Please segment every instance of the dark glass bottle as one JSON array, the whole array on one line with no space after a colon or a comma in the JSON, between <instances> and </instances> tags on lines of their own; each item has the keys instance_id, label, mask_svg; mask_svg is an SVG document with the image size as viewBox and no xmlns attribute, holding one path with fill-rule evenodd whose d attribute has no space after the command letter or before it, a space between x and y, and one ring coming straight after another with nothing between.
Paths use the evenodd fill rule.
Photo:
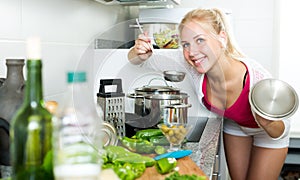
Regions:
<instances>
[{"instance_id":1,"label":"dark glass bottle","mask_svg":"<svg viewBox=\"0 0 300 180\"><path fill-rule=\"evenodd\" d=\"M11 141L11 155L13 174L12 179L21 180L41 180L54 179L52 168L52 117L50 113L46 110L44 106L42 86L42 64L41 60L27 60L27 78L25 90L24 102L13 118L10 131Z\"/></svg>"},{"instance_id":2,"label":"dark glass bottle","mask_svg":"<svg viewBox=\"0 0 300 180\"><path fill-rule=\"evenodd\" d=\"M3 84L0 88L0 118L2 119L2 123L6 124L9 127L11 120L12 117L15 113L20 107L23 102L24 87L25 83L23 75L24 59L6 59L7 73L6 79ZM9 128L7 130L6 126L0 126L0 165L10 166L9 153Z\"/></svg>"},{"instance_id":3,"label":"dark glass bottle","mask_svg":"<svg viewBox=\"0 0 300 180\"><path fill-rule=\"evenodd\" d=\"M3 84L0 88L0 117L10 122L12 117L15 113L16 110L20 108L20 107L23 102L23 90L25 83L23 75L24 59L6 59L7 73L6 79Z\"/></svg>"}]
</instances>

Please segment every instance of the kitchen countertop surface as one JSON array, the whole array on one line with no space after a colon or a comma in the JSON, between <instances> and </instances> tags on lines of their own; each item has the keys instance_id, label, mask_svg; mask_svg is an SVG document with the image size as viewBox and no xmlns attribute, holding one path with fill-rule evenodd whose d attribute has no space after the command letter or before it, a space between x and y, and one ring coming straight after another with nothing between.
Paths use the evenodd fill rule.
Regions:
<instances>
[{"instance_id":1,"label":"kitchen countertop surface","mask_svg":"<svg viewBox=\"0 0 300 180\"><path fill-rule=\"evenodd\" d=\"M184 146L185 149L190 149L194 152L190 155L191 158L205 174L209 177L211 177L214 165L215 160L215 156L218 150L218 145L221 129L222 119L218 118L208 118L206 125L199 142L187 142Z\"/></svg>"},{"instance_id":2,"label":"kitchen countertop surface","mask_svg":"<svg viewBox=\"0 0 300 180\"><path fill-rule=\"evenodd\" d=\"M194 152L188 157L193 160L200 169L205 175L211 179L211 177L214 165L215 160L215 156L218 150L218 145L221 129L222 120L219 118L208 118L208 119L199 142L189 142L185 143L183 148L186 149L190 149Z\"/></svg>"}]
</instances>

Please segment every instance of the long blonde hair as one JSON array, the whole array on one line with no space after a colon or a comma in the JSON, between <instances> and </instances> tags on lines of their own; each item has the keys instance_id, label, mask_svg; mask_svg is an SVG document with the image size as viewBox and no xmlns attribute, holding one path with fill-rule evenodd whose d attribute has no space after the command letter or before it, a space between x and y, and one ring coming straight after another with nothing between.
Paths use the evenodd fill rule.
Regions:
<instances>
[{"instance_id":1,"label":"long blonde hair","mask_svg":"<svg viewBox=\"0 0 300 180\"><path fill-rule=\"evenodd\" d=\"M222 31L224 31L227 35L227 42L225 51L225 55L226 55L232 58L240 58L245 57L245 56L238 47L235 41L225 14L220 10L216 8L208 9L200 8L191 11L186 14L179 25L179 32L181 33L182 30L185 24L186 23L192 21L196 22L202 25L203 28L207 28L211 34L215 36L217 35Z\"/></svg>"}]
</instances>

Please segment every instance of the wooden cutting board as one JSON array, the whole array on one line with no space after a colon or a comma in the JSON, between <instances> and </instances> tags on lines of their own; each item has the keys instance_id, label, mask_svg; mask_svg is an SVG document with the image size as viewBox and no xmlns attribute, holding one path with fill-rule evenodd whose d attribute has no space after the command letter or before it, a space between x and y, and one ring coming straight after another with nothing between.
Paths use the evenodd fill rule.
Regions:
<instances>
[{"instance_id":1,"label":"wooden cutting board","mask_svg":"<svg viewBox=\"0 0 300 180\"><path fill-rule=\"evenodd\" d=\"M178 171L180 175L184 174L188 174L190 175L194 174L200 176L206 176L203 172L195 163L190 157L186 156L186 157L178 159L177 160L177 166L179 169ZM145 170L144 174L137 180L163 180L167 177L171 175L171 173L164 175L159 174L156 169L154 165L153 167L149 167Z\"/></svg>"}]
</instances>

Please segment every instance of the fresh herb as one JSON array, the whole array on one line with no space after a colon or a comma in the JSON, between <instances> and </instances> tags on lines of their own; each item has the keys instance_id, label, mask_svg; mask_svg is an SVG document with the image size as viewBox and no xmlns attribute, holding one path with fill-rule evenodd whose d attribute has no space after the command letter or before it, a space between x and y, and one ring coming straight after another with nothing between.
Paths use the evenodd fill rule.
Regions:
<instances>
[{"instance_id":1,"label":"fresh herb","mask_svg":"<svg viewBox=\"0 0 300 180\"><path fill-rule=\"evenodd\" d=\"M208 179L204 176L198 176L194 174L192 175L183 174L185 175L180 175L179 172L175 171L177 172L175 172L169 176L164 179L167 180L204 180Z\"/></svg>"}]
</instances>

